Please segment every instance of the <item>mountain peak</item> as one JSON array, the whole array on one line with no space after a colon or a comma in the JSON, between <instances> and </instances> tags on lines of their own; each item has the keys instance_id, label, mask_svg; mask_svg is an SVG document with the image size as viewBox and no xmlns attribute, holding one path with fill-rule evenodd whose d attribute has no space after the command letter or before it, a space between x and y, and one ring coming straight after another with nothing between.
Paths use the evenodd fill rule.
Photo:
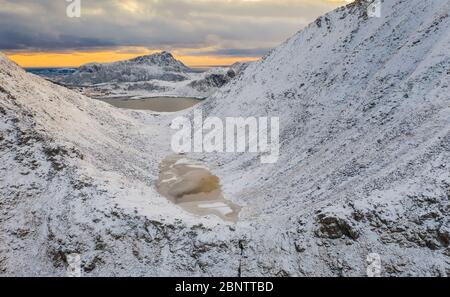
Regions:
<instances>
[{"instance_id":1,"label":"mountain peak","mask_svg":"<svg viewBox=\"0 0 450 297\"><path fill-rule=\"evenodd\" d=\"M129 62L132 62L140 64L145 64L161 66L182 66L187 68L183 63L175 59L171 53L166 51L161 51L163 52L140 56L129 60Z\"/></svg>"},{"instance_id":2,"label":"mountain peak","mask_svg":"<svg viewBox=\"0 0 450 297\"><path fill-rule=\"evenodd\" d=\"M83 65L73 74L63 78L61 82L71 85L88 84L94 84L110 82L131 82L155 80L174 81L187 80L186 74L193 71L180 61L174 58L170 52L162 51L162 52L141 56L128 60L104 64L94 63Z\"/></svg>"},{"instance_id":3,"label":"mountain peak","mask_svg":"<svg viewBox=\"0 0 450 297\"><path fill-rule=\"evenodd\" d=\"M171 53L167 51L161 51L163 52L159 53L160 55L173 57L172 53Z\"/></svg>"}]
</instances>

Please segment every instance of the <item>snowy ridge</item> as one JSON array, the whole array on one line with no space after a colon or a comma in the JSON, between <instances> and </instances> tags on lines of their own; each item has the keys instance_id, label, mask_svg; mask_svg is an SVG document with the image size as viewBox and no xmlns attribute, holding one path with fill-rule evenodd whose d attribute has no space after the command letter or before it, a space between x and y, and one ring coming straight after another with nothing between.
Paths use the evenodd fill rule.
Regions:
<instances>
[{"instance_id":1,"label":"snowy ridge","mask_svg":"<svg viewBox=\"0 0 450 297\"><path fill-rule=\"evenodd\" d=\"M243 209L243 214L257 218L262 226L284 226L288 231L272 231L294 244L299 257L282 265L288 274L295 273L299 266L304 273L313 274L324 265L319 255L330 254L329 264L337 274L352 274L356 265L363 274L365 259L370 252L379 253L385 265L384 273L415 274L445 274L449 272L448 249L450 225L448 221L450 182L449 176L450 118L449 92L450 76L450 1L398 1L383 1L381 18L368 18L367 7L372 1L359 1L323 16L290 39L259 62L249 66L241 76L219 91L201 107L208 116L277 116L281 117L281 159L273 166L260 166L257 157L225 155L210 158L210 163L225 164L219 174L225 187L225 193L252 206ZM256 271L257 257L245 260ZM261 255L265 249L255 244L250 247ZM284 254L287 260L295 253L290 246ZM319 274L329 274L324 270Z\"/></svg>"}]
</instances>

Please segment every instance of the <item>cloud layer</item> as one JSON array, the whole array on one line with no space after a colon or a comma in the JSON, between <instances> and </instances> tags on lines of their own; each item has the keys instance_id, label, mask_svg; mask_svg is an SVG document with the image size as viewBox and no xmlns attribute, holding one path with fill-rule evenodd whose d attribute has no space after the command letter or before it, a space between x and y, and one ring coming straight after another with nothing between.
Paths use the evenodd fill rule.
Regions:
<instances>
[{"instance_id":1,"label":"cloud layer","mask_svg":"<svg viewBox=\"0 0 450 297\"><path fill-rule=\"evenodd\" d=\"M135 46L140 46L152 49L180 50L193 55L208 54L230 56L236 55L259 56L284 40L323 13L331 10L344 2L313 0L139 0L82 0L82 18L68 18L66 14L67 0L0 0L0 50L49 51L66 51Z\"/></svg>"}]
</instances>

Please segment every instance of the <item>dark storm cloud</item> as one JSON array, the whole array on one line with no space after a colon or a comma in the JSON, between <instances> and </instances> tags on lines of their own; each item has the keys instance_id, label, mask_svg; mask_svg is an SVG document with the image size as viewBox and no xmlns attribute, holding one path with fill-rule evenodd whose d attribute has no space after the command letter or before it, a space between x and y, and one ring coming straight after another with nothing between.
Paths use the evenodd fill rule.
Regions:
<instances>
[{"instance_id":1,"label":"dark storm cloud","mask_svg":"<svg viewBox=\"0 0 450 297\"><path fill-rule=\"evenodd\" d=\"M89 49L103 47L128 46L142 46L158 49L191 48L214 48L217 55L257 55L276 45L322 13L331 9L337 5L315 0L266 0L256 1L234 0L140 0L82 0L82 17L78 19L66 17L66 7L68 3L64 0L0 0L0 50L58 50Z\"/></svg>"}]
</instances>

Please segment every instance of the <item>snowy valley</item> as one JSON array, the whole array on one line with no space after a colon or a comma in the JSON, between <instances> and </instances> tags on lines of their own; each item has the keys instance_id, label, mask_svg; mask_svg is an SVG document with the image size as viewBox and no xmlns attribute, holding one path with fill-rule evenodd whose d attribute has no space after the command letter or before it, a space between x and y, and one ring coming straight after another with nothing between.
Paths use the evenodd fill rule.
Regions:
<instances>
[{"instance_id":1,"label":"snowy valley","mask_svg":"<svg viewBox=\"0 0 450 297\"><path fill-rule=\"evenodd\" d=\"M74 254L80 257L82 274L88 276L366 276L370 257L380 256L382 276L450 276L450 94L450 2L446 0L384 0L381 17L370 17L366 11L372 0L359 0L322 16L257 62L203 73L195 73L166 53L111 65L88 65L60 78L56 84L26 72L0 53L0 276L64 276ZM220 180L222 196L216 199L233 209L233 220L225 220L213 213L195 214L165 198L159 185L169 182L171 177L160 173L171 151L171 121L178 116L190 117L199 109L205 116L224 117L275 116L280 118L280 160L274 164L260 164L258 154L211 154L195 153L184 156L201 169L202 178L211 173ZM190 109L172 113L119 109L57 84L81 86L89 92L114 97L137 90L130 96L172 96L208 98Z\"/></svg>"}]
</instances>

